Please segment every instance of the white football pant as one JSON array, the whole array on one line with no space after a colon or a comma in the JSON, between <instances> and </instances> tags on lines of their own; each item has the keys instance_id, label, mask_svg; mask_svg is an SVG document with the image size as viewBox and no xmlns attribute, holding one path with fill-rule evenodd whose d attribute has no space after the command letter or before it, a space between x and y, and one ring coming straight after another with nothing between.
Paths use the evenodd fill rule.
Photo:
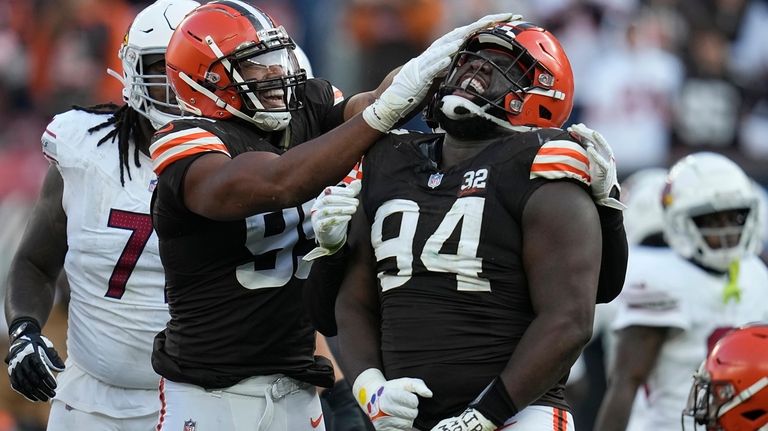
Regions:
<instances>
[{"instance_id":1,"label":"white football pant","mask_svg":"<svg viewBox=\"0 0 768 431\"><path fill-rule=\"evenodd\" d=\"M160 385L161 411L157 431L325 431L324 421L320 401L315 386L281 375L252 377L231 387L220 390L206 390L196 385L176 383L163 378Z\"/></svg>"}]
</instances>

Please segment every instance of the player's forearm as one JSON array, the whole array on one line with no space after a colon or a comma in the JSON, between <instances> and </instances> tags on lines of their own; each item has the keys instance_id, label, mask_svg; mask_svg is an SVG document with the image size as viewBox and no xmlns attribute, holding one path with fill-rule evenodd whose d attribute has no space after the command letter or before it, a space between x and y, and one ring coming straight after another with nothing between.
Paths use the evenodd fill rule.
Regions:
<instances>
[{"instance_id":1,"label":"player's forearm","mask_svg":"<svg viewBox=\"0 0 768 431\"><path fill-rule=\"evenodd\" d=\"M184 185L185 203L189 209L197 214L219 221L239 220L257 214L298 206L315 197L325 187L336 183L346 176L370 146L374 144L382 134L369 126L359 115L327 133L293 148L279 156L263 151L246 152L231 159L220 153L210 152L194 160L188 169Z\"/></svg>"},{"instance_id":2,"label":"player's forearm","mask_svg":"<svg viewBox=\"0 0 768 431\"><path fill-rule=\"evenodd\" d=\"M61 176L56 167L51 166L46 175L39 199L29 217L28 223L10 266L5 301L5 309L6 319L9 324L16 319L26 317L36 319L41 328L45 324L52 308L56 283L63 267L68 247L66 230L67 218L62 206L64 184Z\"/></svg>"},{"instance_id":3,"label":"player's forearm","mask_svg":"<svg viewBox=\"0 0 768 431\"><path fill-rule=\"evenodd\" d=\"M610 383L602 402L596 422L595 429L607 431L622 431L626 429L631 414L631 410L637 390L638 385L620 378L615 378Z\"/></svg>"},{"instance_id":4,"label":"player's forearm","mask_svg":"<svg viewBox=\"0 0 768 431\"><path fill-rule=\"evenodd\" d=\"M296 202L303 202L316 196L322 188L330 184L334 184L344 177L361 158L364 153L381 137L382 133L370 127L359 115L329 132L294 148L285 153L280 159L280 164L277 168L277 177L283 179L285 190L297 190Z\"/></svg>"},{"instance_id":5,"label":"player's forearm","mask_svg":"<svg viewBox=\"0 0 768 431\"><path fill-rule=\"evenodd\" d=\"M5 299L5 310L6 320L9 326L15 320L21 318L31 318L37 321L40 327L44 326L53 306L55 291L56 277L51 274L47 274L28 260L17 256L11 266Z\"/></svg>"},{"instance_id":6,"label":"player's forearm","mask_svg":"<svg viewBox=\"0 0 768 431\"><path fill-rule=\"evenodd\" d=\"M591 319L569 318L565 315L550 318L541 315L533 321L517 346L513 355L501 375L510 397L520 411L538 399L561 380L570 369L591 336Z\"/></svg>"},{"instance_id":7,"label":"player's forearm","mask_svg":"<svg viewBox=\"0 0 768 431\"><path fill-rule=\"evenodd\" d=\"M354 381L360 373L370 368L382 369L380 350L379 320L375 311L361 307L357 304L351 303L342 292L336 304L336 317L338 328L338 337L340 349L340 356L339 360L345 375L350 381Z\"/></svg>"}]
</instances>

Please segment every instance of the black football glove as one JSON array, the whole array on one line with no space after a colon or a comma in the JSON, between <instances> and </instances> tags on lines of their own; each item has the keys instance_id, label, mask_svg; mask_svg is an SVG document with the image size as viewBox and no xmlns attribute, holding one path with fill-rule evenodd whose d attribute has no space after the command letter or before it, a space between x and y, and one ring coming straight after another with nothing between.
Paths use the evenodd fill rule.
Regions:
<instances>
[{"instance_id":1,"label":"black football glove","mask_svg":"<svg viewBox=\"0 0 768 431\"><path fill-rule=\"evenodd\" d=\"M10 330L10 338L11 342L8 354L4 361L8 364L9 377L12 388L31 401L46 401L55 396L55 390L57 384L53 371L60 372L64 370L65 366L49 339L41 335L40 326L35 322L28 319L12 323Z\"/></svg>"}]
</instances>

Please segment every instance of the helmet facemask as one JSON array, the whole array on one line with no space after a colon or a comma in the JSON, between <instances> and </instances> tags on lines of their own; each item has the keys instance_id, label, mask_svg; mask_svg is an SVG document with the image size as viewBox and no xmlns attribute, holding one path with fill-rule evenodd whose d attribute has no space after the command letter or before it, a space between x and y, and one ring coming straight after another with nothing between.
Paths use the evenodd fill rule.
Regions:
<instances>
[{"instance_id":1,"label":"helmet facemask","mask_svg":"<svg viewBox=\"0 0 768 431\"><path fill-rule=\"evenodd\" d=\"M762 246L758 223L758 198L752 183L740 167L722 155L706 152L702 152L687 156L673 166L662 196L662 203L664 210L664 236L671 247L684 258L690 259L707 268L722 272L730 271L732 265L749 256L758 254Z\"/></svg>"},{"instance_id":2,"label":"helmet facemask","mask_svg":"<svg viewBox=\"0 0 768 431\"><path fill-rule=\"evenodd\" d=\"M691 388L685 408L682 413L683 417L683 429L685 429L685 417L692 417L696 425L704 425L708 427L712 426L716 424L716 411L710 409L712 394L710 388L710 378L703 362L698 371L694 376L694 383Z\"/></svg>"},{"instance_id":3,"label":"helmet facemask","mask_svg":"<svg viewBox=\"0 0 768 431\"><path fill-rule=\"evenodd\" d=\"M512 21L497 24L490 28L481 30L469 38L461 48L450 67L447 78L443 81L427 111L427 122L434 128L438 126L452 134L470 134L465 131L467 126L472 126L477 132L470 137L477 139L488 133L489 123L512 131L526 131L547 127L561 127L571 113L573 102L573 76L568 59L556 38L544 29L526 22Z\"/></svg>"},{"instance_id":4,"label":"helmet facemask","mask_svg":"<svg viewBox=\"0 0 768 431\"><path fill-rule=\"evenodd\" d=\"M129 45L123 45L119 55L123 62L124 74L124 86L123 95L128 104L135 110L145 117L149 119L155 129L158 129L168 122L181 117L182 113L179 107L176 97L169 84L165 73L164 48L142 49Z\"/></svg>"},{"instance_id":5,"label":"helmet facemask","mask_svg":"<svg viewBox=\"0 0 768 431\"><path fill-rule=\"evenodd\" d=\"M688 238L687 243L689 249L684 255L706 267L721 271L727 271L732 263L742 260L747 254L755 249L755 232L757 228L756 211L757 202L745 202L746 207L740 207L718 210L711 208L693 209L688 214L674 217L677 227L677 231L682 232ZM724 218L728 221L721 223L712 220L720 220Z\"/></svg>"},{"instance_id":6,"label":"helmet facemask","mask_svg":"<svg viewBox=\"0 0 768 431\"><path fill-rule=\"evenodd\" d=\"M149 120L154 128L158 129L168 122L181 117L181 111L174 93L166 76L165 63L166 48L175 29L187 14L200 4L190 0L158 0L140 12L130 26L118 53L123 69L122 74L108 69L108 73L123 82L123 99L131 108Z\"/></svg>"},{"instance_id":7,"label":"helmet facemask","mask_svg":"<svg viewBox=\"0 0 768 431\"><path fill-rule=\"evenodd\" d=\"M481 138L486 134L493 134L495 127L489 127L489 122L505 128L511 128L506 119L507 115L515 115L514 107L523 106L521 97L530 87L531 77L536 61L519 45L512 53L506 49L499 49L497 45L476 43L469 45L455 56L447 77L438 90L435 113L440 126L453 136L460 138L464 137Z\"/></svg>"},{"instance_id":8,"label":"helmet facemask","mask_svg":"<svg viewBox=\"0 0 768 431\"><path fill-rule=\"evenodd\" d=\"M238 94L242 101L241 111L253 120L261 128L268 131L285 129L291 118L290 112L304 108L302 93L307 80L306 73L302 70L294 53L295 45L282 27L259 31L260 42L246 42L231 53L221 57L212 64L206 76L207 83L215 90L232 90ZM229 84L222 86L216 84L222 79L213 69L222 69L228 74Z\"/></svg>"}]
</instances>

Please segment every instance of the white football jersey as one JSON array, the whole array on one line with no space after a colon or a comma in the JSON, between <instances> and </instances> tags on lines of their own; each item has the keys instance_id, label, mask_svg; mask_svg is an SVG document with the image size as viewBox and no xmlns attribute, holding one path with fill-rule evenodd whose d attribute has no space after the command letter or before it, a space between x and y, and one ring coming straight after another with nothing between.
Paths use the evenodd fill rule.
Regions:
<instances>
[{"instance_id":1,"label":"white football jersey","mask_svg":"<svg viewBox=\"0 0 768 431\"><path fill-rule=\"evenodd\" d=\"M150 200L156 181L150 158L140 153L141 168L135 167L133 142L129 150L130 176L125 171L125 186L121 185L117 141L108 141L97 147L97 141L114 129L110 126L90 134L87 130L107 120L109 116L69 111L55 117L42 136L43 152L60 171L64 184L62 204L67 216L68 249L64 266L71 290L67 347L68 357L84 372L109 385L125 388L158 390L159 377L152 369L150 358L154 336L164 328L169 316L164 297L164 277L158 250L158 241L153 229L150 213Z\"/></svg>"},{"instance_id":2,"label":"white football jersey","mask_svg":"<svg viewBox=\"0 0 768 431\"><path fill-rule=\"evenodd\" d=\"M768 318L768 271L764 263L754 256L741 261L737 285L741 290L740 299L724 299L724 289L728 282L728 276L712 274L684 259L670 249L648 248L633 248L630 253L625 285L612 329L618 330L632 326L666 327L672 328L659 354L656 364L647 381L647 407L643 418L632 418L646 422L642 428L660 431L680 429L681 413L685 406L694 374L712 346L728 330L747 323Z\"/></svg>"}]
</instances>

